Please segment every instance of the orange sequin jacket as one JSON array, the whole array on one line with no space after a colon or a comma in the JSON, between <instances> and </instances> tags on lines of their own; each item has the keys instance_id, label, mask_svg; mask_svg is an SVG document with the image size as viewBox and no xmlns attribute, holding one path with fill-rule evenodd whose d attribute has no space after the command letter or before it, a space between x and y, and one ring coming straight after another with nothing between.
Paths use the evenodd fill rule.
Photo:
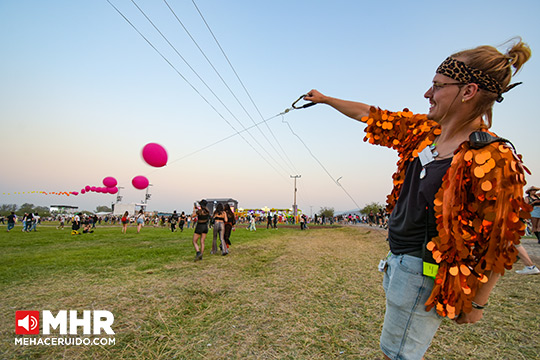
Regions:
<instances>
[{"instance_id":1,"label":"orange sequin jacket","mask_svg":"<svg viewBox=\"0 0 540 360\"><path fill-rule=\"evenodd\" d=\"M471 303L481 285L489 280L485 274L491 271L502 274L516 261L517 251L515 247L526 230L522 219L530 218L531 206L524 202L523 193L525 182L524 171L529 171L522 165L521 156L516 154L505 143L495 142L480 149L471 149L468 142L463 142L456 151L449 169L443 178L442 186L435 195L434 208L438 233L426 246L440 266L431 295L425 304L428 311L434 306L439 315L454 318L462 312L469 312L473 309ZM371 107L369 115L360 119L367 124L364 141L398 150L397 170L393 176L393 189L387 200L387 211L392 211L400 194L408 166L425 147L432 144L436 136L441 133L440 126L425 115L412 114L407 108L400 112L391 112Z\"/></svg>"}]
</instances>

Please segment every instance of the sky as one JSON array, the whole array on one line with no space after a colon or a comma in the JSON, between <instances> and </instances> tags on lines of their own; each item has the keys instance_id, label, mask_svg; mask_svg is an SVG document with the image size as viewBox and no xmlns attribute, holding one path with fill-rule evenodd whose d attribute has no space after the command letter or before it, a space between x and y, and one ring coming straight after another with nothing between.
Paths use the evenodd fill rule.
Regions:
<instances>
[{"instance_id":1,"label":"sky","mask_svg":"<svg viewBox=\"0 0 540 360\"><path fill-rule=\"evenodd\" d=\"M394 151L363 143L364 125L342 115L324 104L279 115L298 98L313 88L333 97L359 101L396 111L407 107L416 113L426 113L429 105L423 95L430 85L437 66L451 53L481 45L493 45L506 52L506 41L518 35L531 47L533 55L513 80L524 83L505 95L505 100L494 107L493 131L512 141L533 175L527 177L528 185L540 186L540 145L535 107L540 91L540 28L537 20L540 4L537 0L515 1L436 1L308 1L128 0L62 1L0 0L0 149L3 156L0 180L0 204L71 205L88 211L115 203L116 196L93 193L75 196L45 195L38 192L79 191L87 185L102 186L102 179L111 175L118 180L123 203L140 203L146 191L133 188L131 178L142 174L150 180L148 209L162 211L190 211L194 201L204 198L235 198L242 208L291 208L294 198L294 175L301 175L297 180L297 202L300 209L311 216L325 206L342 212L374 202L383 203L391 189L397 156ZM150 142L161 144L168 151L168 165L153 169L140 157L143 146ZM160 30L165 40L148 20Z\"/></svg>"}]
</instances>

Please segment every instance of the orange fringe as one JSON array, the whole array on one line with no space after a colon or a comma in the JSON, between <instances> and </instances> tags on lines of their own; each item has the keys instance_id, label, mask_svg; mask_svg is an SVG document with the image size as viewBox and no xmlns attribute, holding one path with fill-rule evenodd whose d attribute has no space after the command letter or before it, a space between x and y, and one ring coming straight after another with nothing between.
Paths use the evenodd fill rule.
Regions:
<instances>
[{"instance_id":1,"label":"orange fringe","mask_svg":"<svg viewBox=\"0 0 540 360\"><path fill-rule=\"evenodd\" d=\"M530 218L531 206L525 203L522 190L526 183L524 173L530 171L522 165L521 155L516 155L507 145L495 142L481 149L470 149L468 142L463 142L455 153L450 167L443 179L443 183L435 197L434 205L438 234L427 246L440 266L431 295L425 305L428 312L433 306L442 317L454 318L462 312L469 312L473 309L471 303L481 285L489 280L485 274L491 271L502 274L516 261L517 253L515 247L525 232L525 223L521 220ZM362 118L363 122L367 123L365 141L397 150L399 155L396 172L393 176L394 187L387 199L387 210L392 211L398 199L405 177L407 167L425 147L432 144L435 137L441 133L440 126L435 122L427 119L426 115L414 115L407 108L400 112L391 112L371 107L369 116Z\"/></svg>"}]
</instances>

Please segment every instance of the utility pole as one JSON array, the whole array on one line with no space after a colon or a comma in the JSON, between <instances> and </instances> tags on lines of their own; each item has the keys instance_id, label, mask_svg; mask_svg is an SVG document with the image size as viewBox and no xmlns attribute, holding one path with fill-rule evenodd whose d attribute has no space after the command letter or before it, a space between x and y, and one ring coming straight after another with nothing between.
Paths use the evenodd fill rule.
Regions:
<instances>
[{"instance_id":1,"label":"utility pole","mask_svg":"<svg viewBox=\"0 0 540 360\"><path fill-rule=\"evenodd\" d=\"M292 175L289 177L294 178L294 199L293 210L293 214L296 221L296 216L298 215L297 210L296 195L297 191L296 182L297 178L300 178L301 176L302 175L298 175L292 176Z\"/></svg>"}]
</instances>

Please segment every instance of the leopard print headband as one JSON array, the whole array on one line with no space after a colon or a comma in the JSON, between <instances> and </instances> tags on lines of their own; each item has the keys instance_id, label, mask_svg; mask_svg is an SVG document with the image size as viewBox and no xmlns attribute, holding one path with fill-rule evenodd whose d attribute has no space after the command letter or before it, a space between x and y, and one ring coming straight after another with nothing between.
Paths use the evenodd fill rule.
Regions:
<instances>
[{"instance_id":1,"label":"leopard print headband","mask_svg":"<svg viewBox=\"0 0 540 360\"><path fill-rule=\"evenodd\" d=\"M508 91L521 83L521 82L510 85L504 89L500 83L492 77L478 69L468 66L464 62L448 57L438 68L436 72L449 77L464 84L475 83L482 89L489 91L498 95L497 102L502 102L503 99L502 94Z\"/></svg>"}]
</instances>

